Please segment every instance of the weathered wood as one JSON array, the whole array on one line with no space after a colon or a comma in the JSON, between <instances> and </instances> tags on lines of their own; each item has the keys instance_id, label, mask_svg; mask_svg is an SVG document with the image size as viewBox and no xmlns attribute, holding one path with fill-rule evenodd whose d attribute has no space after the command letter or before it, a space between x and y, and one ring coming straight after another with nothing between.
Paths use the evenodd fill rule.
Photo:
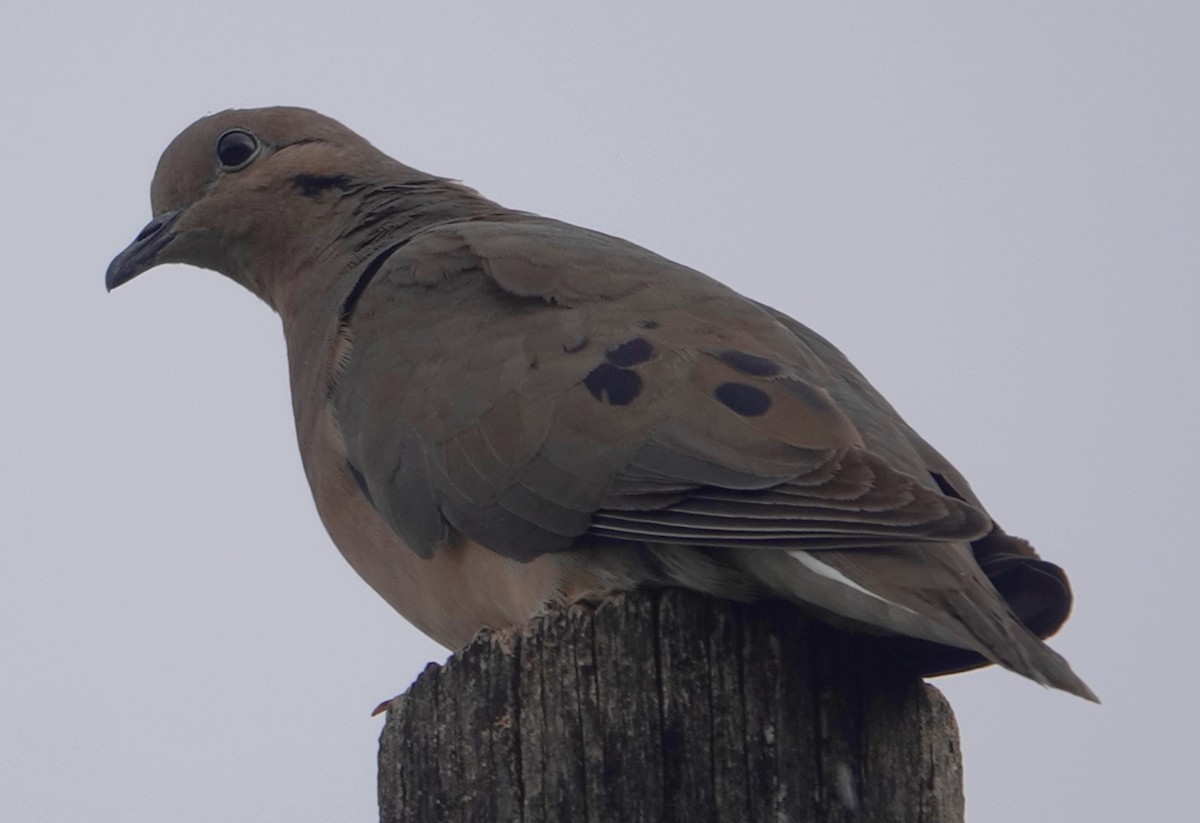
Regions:
<instances>
[{"instance_id":1,"label":"weathered wood","mask_svg":"<svg viewBox=\"0 0 1200 823\"><path fill-rule=\"evenodd\" d=\"M847 635L801 618L793 608L769 604L745 606L671 590L627 595L597 606L575 606L538 620L522 630L481 637L442 666L431 665L389 710L379 754L379 798L382 823L520 822L525 823L679 821L683 823L822 821L950 823L964 819L957 729L949 707L938 691L883 661L873 640Z\"/></svg>"}]
</instances>

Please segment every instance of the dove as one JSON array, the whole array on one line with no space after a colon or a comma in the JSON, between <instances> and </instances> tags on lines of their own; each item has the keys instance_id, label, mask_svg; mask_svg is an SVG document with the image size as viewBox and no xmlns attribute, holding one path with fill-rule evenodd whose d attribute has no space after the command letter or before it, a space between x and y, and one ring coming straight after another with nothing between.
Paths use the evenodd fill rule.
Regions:
<instances>
[{"instance_id":1,"label":"dove","mask_svg":"<svg viewBox=\"0 0 1200 823\"><path fill-rule=\"evenodd\" d=\"M960 473L911 428L838 349L801 323L700 273L619 238L500 205L456 181L403 165L333 119L303 108L278 107L222 112L199 119L173 140L161 156L151 187L152 220L106 270L109 291L157 265L179 263L215 270L249 289L279 314L286 339L294 417L304 469L325 529L353 569L400 614L439 643L458 650L483 630L520 626L548 609L645 587L682 587L734 600L781 599L838 628L887 638L923 674L933 675L993 664L1093 701L1096 695L1042 639L1060 629L1073 598L1065 573L995 523Z\"/></svg>"}]
</instances>

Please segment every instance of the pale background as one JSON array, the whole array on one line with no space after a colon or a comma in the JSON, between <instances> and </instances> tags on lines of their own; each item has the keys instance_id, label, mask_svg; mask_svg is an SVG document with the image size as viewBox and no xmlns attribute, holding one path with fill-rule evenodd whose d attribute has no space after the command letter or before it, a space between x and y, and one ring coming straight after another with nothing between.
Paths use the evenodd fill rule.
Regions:
<instances>
[{"instance_id":1,"label":"pale background","mask_svg":"<svg viewBox=\"0 0 1200 823\"><path fill-rule=\"evenodd\" d=\"M1197 710L1197 365L1200 28L1194 3L847 4L270 2L94 4L8 0L0 11L0 274L0 461L0 819L7 821L369 821L375 814L376 703L404 689L427 662L445 655L387 608L343 563L316 518L295 450L279 324L260 302L216 274L178 267L160 268L109 297L102 288L105 265L149 219L147 190L160 150L196 117L230 106L307 105L338 118L408 164L462 179L499 201L627 237L788 311L835 341L914 424L967 474L998 520L1069 570L1079 598L1074 617L1055 644L1106 701L1100 708L995 670L940 680L960 720L973 822L1186 820L1195 809Z\"/></svg>"}]
</instances>

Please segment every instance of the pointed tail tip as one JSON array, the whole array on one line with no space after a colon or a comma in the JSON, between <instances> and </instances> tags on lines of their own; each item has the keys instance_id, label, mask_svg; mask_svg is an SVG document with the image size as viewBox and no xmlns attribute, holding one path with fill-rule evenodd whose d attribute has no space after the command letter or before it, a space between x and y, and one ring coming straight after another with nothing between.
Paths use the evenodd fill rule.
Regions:
<instances>
[{"instance_id":1,"label":"pointed tail tip","mask_svg":"<svg viewBox=\"0 0 1200 823\"><path fill-rule=\"evenodd\" d=\"M1037 664L1031 665L1026 670L1014 669L1049 688L1058 689L1097 704L1101 704L1101 700L1083 680L1073 672L1068 662L1063 657L1044 645L1043 650L1048 654Z\"/></svg>"},{"instance_id":2,"label":"pointed tail tip","mask_svg":"<svg viewBox=\"0 0 1200 823\"><path fill-rule=\"evenodd\" d=\"M1075 673L1066 659L1031 633L1022 631L1011 637L1015 642L1007 647L1008 654L992 657L995 662L1044 686L1060 690L1097 704L1102 703L1095 692Z\"/></svg>"},{"instance_id":3,"label":"pointed tail tip","mask_svg":"<svg viewBox=\"0 0 1200 823\"><path fill-rule=\"evenodd\" d=\"M1064 682L1056 682L1048 684L1052 687L1057 688L1099 705L1103 703L1093 690L1081 679L1072 672L1069 672L1071 677Z\"/></svg>"}]
</instances>

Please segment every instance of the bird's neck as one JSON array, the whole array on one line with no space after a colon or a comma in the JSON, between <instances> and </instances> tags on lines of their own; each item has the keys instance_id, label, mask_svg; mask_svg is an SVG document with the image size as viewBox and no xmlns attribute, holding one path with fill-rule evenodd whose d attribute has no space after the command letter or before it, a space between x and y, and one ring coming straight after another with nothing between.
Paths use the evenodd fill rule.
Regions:
<instances>
[{"instance_id":1,"label":"bird's neck","mask_svg":"<svg viewBox=\"0 0 1200 823\"><path fill-rule=\"evenodd\" d=\"M370 185L359 192L352 212L348 215L347 226L339 241L359 256L405 240L423 229L444 223L492 218L513 214L509 210L483 197L471 189L453 181L431 177Z\"/></svg>"},{"instance_id":2,"label":"bird's neck","mask_svg":"<svg viewBox=\"0 0 1200 823\"><path fill-rule=\"evenodd\" d=\"M257 261L237 278L283 316L286 325L298 296L343 291L346 280L383 250L402 243L424 229L452 222L493 219L517 214L454 182L426 176L370 184L345 175L308 181L312 188L312 204L320 212L305 222L316 229L300 234L287 225L279 227L280 242L269 244L277 256L269 261Z\"/></svg>"}]
</instances>

